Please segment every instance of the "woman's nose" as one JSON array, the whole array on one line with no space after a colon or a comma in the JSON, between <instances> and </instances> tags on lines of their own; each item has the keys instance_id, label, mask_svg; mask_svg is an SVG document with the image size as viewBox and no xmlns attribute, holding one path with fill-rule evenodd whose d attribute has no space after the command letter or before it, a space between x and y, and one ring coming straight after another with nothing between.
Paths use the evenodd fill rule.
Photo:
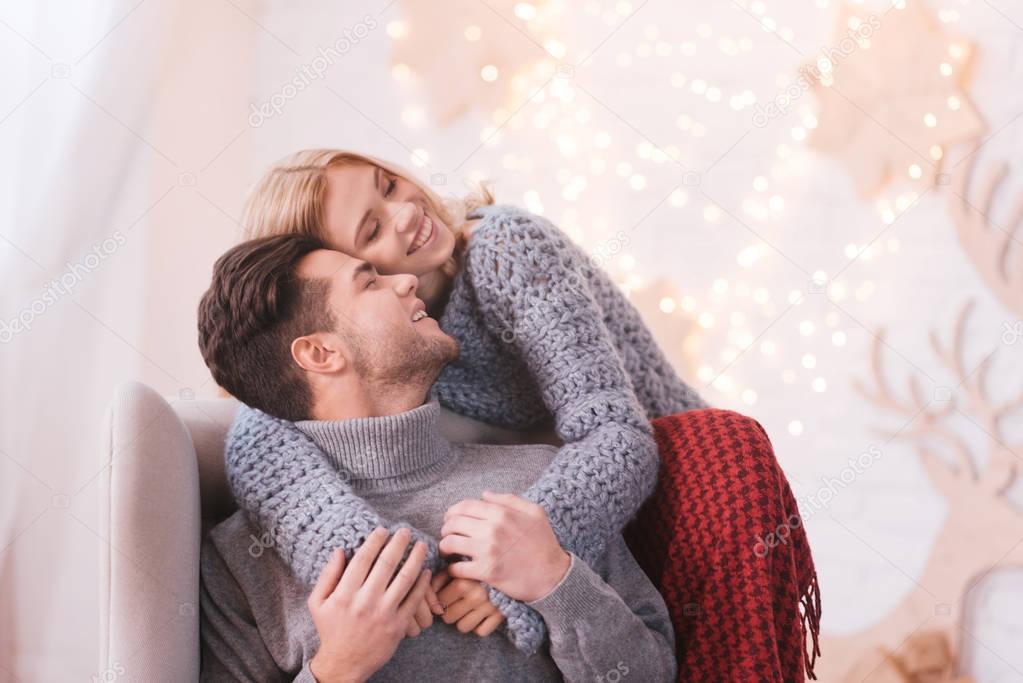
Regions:
<instances>
[{"instance_id":1,"label":"woman's nose","mask_svg":"<svg viewBox=\"0 0 1023 683\"><path fill-rule=\"evenodd\" d=\"M416 218L418 215L414 204L408 203L403 203L397 210L395 215L394 222L396 232L402 233L412 229L413 231L416 227Z\"/></svg>"}]
</instances>

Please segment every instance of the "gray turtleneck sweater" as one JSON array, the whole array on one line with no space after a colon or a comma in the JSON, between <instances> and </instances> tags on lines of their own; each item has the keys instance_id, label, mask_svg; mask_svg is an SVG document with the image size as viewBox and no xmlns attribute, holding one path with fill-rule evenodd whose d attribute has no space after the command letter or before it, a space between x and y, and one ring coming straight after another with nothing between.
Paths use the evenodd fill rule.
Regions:
<instances>
[{"instance_id":1,"label":"gray turtleneck sweater","mask_svg":"<svg viewBox=\"0 0 1023 683\"><path fill-rule=\"evenodd\" d=\"M466 635L438 620L417 638L404 638L392 659L370 680L375 681L611 681L626 678L638 681L673 681L676 673L672 627L663 600L629 552L621 536L616 535L599 561L590 566L572 553L569 572L549 594L528 604L544 618L550 641L534 655L526 655L504 637ZM520 493L529 487L557 453L557 448L540 445L499 446L449 443L438 429L439 405L434 401L416 409L390 417L296 423L320 448L326 461L348 480L354 491L390 519L400 520L439 537L446 509L461 499L479 497L484 489ZM202 612L203 680L313 681L307 666L320 644L305 602L309 591L260 534L243 509L213 529L202 546Z\"/></svg>"}]
</instances>

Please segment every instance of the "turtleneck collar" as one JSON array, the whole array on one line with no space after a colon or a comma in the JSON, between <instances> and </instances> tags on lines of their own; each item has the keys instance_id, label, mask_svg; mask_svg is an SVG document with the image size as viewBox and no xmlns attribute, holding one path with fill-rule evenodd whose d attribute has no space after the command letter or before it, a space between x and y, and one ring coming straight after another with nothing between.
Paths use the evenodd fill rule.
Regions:
<instances>
[{"instance_id":1,"label":"turtleneck collar","mask_svg":"<svg viewBox=\"0 0 1023 683\"><path fill-rule=\"evenodd\" d=\"M310 420L295 422L296 427L312 439L325 455L329 463L348 479L354 490L364 494L370 492L392 492L415 488L435 479L451 460L453 451L450 444L439 432L440 404L434 399L418 408L391 416L322 421Z\"/></svg>"}]
</instances>

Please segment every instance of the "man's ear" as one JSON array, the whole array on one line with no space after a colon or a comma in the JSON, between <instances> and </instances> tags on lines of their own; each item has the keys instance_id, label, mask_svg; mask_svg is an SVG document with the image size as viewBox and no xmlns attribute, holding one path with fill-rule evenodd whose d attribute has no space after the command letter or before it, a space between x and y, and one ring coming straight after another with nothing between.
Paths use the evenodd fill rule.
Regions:
<instances>
[{"instance_id":1,"label":"man's ear","mask_svg":"<svg viewBox=\"0 0 1023 683\"><path fill-rule=\"evenodd\" d=\"M317 333L296 338L291 345L291 354L296 363L306 371L324 374L335 374L345 369L349 363L345 355L347 350L342 347L336 334L322 333Z\"/></svg>"}]
</instances>

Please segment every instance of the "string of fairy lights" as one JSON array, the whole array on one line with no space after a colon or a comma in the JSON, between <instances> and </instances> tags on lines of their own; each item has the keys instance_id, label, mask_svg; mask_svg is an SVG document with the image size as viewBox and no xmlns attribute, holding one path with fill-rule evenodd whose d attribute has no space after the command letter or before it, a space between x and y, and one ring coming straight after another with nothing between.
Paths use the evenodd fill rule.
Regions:
<instances>
[{"instance_id":1,"label":"string of fairy lights","mask_svg":"<svg viewBox=\"0 0 1023 683\"><path fill-rule=\"evenodd\" d=\"M559 65L588 57L558 36L557 28L568 9L560 2L518 2L503 6L544 51L534 61L479 64L479 87L505 87L508 105L493 107L478 137L484 148L500 152L500 167L516 174L532 174L538 163L522 145L502 146L505 139L526 128L546 136L560 154L555 190L525 189L519 199L531 211L548 215L580 245L593 249L618 228L598 213L592 216L580 208L596 178L617 177L625 192L643 192L651 188L645 168L682 161L685 147L707 137L712 118L697 116L696 109L678 114L674 122L681 140L659 147L634 131L615 132L599 123L591 99L580 96L571 78L557 78ZM754 351L777 368L780 381L789 385L805 382L813 393L825 393L830 385L822 369L820 343L841 349L851 342L842 317L835 309L789 320L805 343L786 350L772 335L761 335L762 319L773 320L788 306L803 302L806 289L779 293L747 281L772 253L770 248L759 240L740 247L734 257L741 276L714 279L704 296L665 294L646 315L677 317L695 325L680 349L666 349L673 360L700 358L694 373L725 396L753 406L758 400L757 391L726 370L741 355ZM670 41L655 24L644 25L639 42L614 53L613 64L624 71L645 60L664 60L646 68L664 73L667 86L736 112L750 111L759 103L756 93L741 84L716 83L696 65L709 59L737 57L755 52L757 32L761 29L788 43L795 40L794 30L770 15L767 2L757 0L739 3L755 21L737 35L724 34L709 23L697 23L687 40ZM814 154L807 148L824 112L814 110L814 98L806 97L788 115L784 138L776 142L772 167L754 173L739 206L744 219L757 223L778 223L789 215L783 188L809 168ZM882 224L890 225L920 198L919 183L934 169L912 162L898 176L872 203ZM869 277L854 283L849 276L830 281L828 273L817 270L811 279L825 284L831 300L868 302L878 289ZM627 294L639 292L650 284L641 276L635 255L626 250L604 264ZM841 249L845 259L869 262L900 251L900 239L891 236L869 244L846 243ZM618 27L636 12L636 4L624 1L608 5L591 1L582 5L587 15L607 27ZM934 66L942 76L953 78L970 55L970 46L953 40L947 45L947 58ZM428 126L431 120L423 106L413 101L401 110L401 122L413 130ZM670 193L664 206L680 210L703 197L680 186ZM459 30L467 47L488 40L488 26L471 22ZM698 212L707 225L730 220L714 202L706 201ZM402 18L387 23L386 32L395 41L405 40L415 28ZM399 62L391 67L392 78L402 85L418 78L409 64ZM924 131L938 128L941 111L926 111L919 122ZM412 164L421 168L430 164L430 150L416 147L410 155ZM937 137L926 152L935 164L942 160L946 147ZM959 10L948 8L938 10L937 19L946 25L959 21ZM791 85L798 74L778 72L774 84L780 91ZM954 93L945 100L947 111L959 112L963 99ZM794 418L787 425L790 436L803 436L806 426ZM823 64L821 86L834 85L832 68ZM835 11L833 0L814 0L813 6L823 12ZM859 50L871 50L872 36L856 38ZM861 19L853 14L848 21L849 32L859 30ZM691 71L680 69L681 57L695 57ZM708 335L724 335L724 344L710 347ZM898 12L906 7L906 0L896 0L887 6ZM487 175L475 169L468 178L481 180ZM852 1L844 7L865 6L864 0ZM517 109L531 95L530 106Z\"/></svg>"}]
</instances>

